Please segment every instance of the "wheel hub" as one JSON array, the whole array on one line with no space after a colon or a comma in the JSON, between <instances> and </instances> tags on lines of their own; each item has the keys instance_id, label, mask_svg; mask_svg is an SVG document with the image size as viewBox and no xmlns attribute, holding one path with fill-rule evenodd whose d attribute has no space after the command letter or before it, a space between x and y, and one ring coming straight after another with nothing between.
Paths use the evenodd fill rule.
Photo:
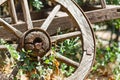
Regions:
<instances>
[{"instance_id":1,"label":"wheel hub","mask_svg":"<svg viewBox=\"0 0 120 80\"><path fill-rule=\"evenodd\" d=\"M48 35L46 31L45 33L45 31L41 29L35 28L36 29L32 29L24 33L23 37L21 38L20 43L18 48L19 48L21 51L23 47L26 51L31 50L32 50L32 56L38 56L42 57L43 56L50 50L51 46L51 41L49 35Z\"/></svg>"}]
</instances>

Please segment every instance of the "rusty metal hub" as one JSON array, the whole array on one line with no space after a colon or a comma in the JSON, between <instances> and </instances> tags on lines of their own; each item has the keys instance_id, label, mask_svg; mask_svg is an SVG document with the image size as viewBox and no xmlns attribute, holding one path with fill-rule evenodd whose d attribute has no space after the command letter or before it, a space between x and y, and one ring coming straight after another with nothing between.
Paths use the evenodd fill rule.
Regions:
<instances>
[{"instance_id":1,"label":"rusty metal hub","mask_svg":"<svg viewBox=\"0 0 120 80\"><path fill-rule=\"evenodd\" d=\"M31 50L32 51L32 55L35 56L40 56L41 57L45 55L51 48L51 41L49 36L46 31L45 31L41 29L36 28L26 31L20 41L19 47L17 47L21 50L23 47L26 51Z\"/></svg>"}]
</instances>

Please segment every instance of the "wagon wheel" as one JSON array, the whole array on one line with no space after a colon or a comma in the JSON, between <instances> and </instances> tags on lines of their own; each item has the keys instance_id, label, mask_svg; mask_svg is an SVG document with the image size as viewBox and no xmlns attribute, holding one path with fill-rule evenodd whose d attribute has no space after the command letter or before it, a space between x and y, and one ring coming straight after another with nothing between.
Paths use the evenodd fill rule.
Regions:
<instances>
[{"instance_id":1,"label":"wagon wheel","mask_svg":"<svg viewBox=\"0 0 120 80\"><path fill-rule=\"evenodd\" d=\"M23 33L20 31L16 29L2 19L0 17L0 25L4 26L4 28L10 31L16 36L17 36L20 42L18 44L19 52L21 48L25 48L26 50L30 49L36 54L33 56L37 56L41 57L45 56L47 52L51 50L51 44L57 41L59 41L71 38L72 37L81 36L82 38L82 44L83 48L82 53L83 55L80 63L78 63L65 57L61 55L57 56L58 59L67 64L71 65L78 68L76 70L70 77L64 79L67 80L81 80L85 79L93 64L93 63L95 56L95 40L93 31L91 27L91 25L88 19L85 15L81 8L72 0L50 0L56 4L56 5L53 9L50 14L47 18L43 23L41 27L37 28L34 28L29 14L29 8L28 10L27 0L21 0L25 19L26 22L28 27L27 26L28 30L27 31ZM73 32L60 35L52 36L49 35L46 30L47 30L50 24L53 20L55 16L60 9L64 10L67 13L74 23L76 23L78 30ZM15 13L14 5L11 6L13 13ZM17 14L14 14L14 21L17 22L16 16L15 15ZM0 4L2 4L2 3L7 0L3 0L3 2L1 0ZM10 0L10 3L13 3L13 0ZM38 53L35 52L37 51Z\"/></svg>"}]
</instances>

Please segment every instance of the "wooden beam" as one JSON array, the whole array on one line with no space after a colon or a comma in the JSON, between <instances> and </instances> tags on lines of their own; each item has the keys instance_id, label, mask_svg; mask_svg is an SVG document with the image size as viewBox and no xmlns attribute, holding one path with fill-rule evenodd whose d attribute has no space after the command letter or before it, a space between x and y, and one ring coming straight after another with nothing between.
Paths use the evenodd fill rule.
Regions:
<instances>
[{"instance_id":1,"label":"wooden beam","mask_svg":"<svg viewBox=\"0 0 120 80\"><path fill-rule=\"evenodd\" d=\"M67 17L69 16L64 16L66 17L60 17L54 18L54 19L47 30L47 32L51 35L55 34L60 26L61 30L63 30L73 27L73 23L71 23L71 20ZM13 35L8 32L10 31L6 31L3 27L0 26L0 38L7 39L15 39L17 38ZM21 31L24 32L27 30L27 24L26 26L25 22L20 22L22 23L14 24L12 26ZM43 19L39 20L37 20L33 21L33 26L36 27L40 27L45 20Z\"/></svg>"},{"instance_id":2,"label":"wooden beam","mask_svg":"<svg viewBox=\"0 0 120 80\"><path fill-rule=\"evenodd\" d=\"M109 5L107 6L105 7L107 8L95 10L91 11L85 12L91 23L94 23L106 21L114 19L120 18L120 6Z\"/></svg>"},{"instance_id":3,"label":"wooden beam","mask_svg":"<svg viewBox=\"0 0 120 80\"><path fill-rule=\"evenodd\" d=\"M120 18L120 6L107 6L106 8L92 11L85 12L91 23L95 23L109 20L114 19ZM49 31L47 32L51 35L55 33L56 33L56 31L60 26L62 31L63 30L73 27L73 24L68 16L65 14L65 16L54 18L53 22L52 22L47 31ZM15 36L11 34L2 27L0 27L0 38L8 39L15 38L16 38ZM12 25L14 27L23 32L25 32L27 29L27 25L23 22L21 23L20 23ZM35 20L33 21L33 25L34 27L38 27L42 25L42 23L46 20L42 19L40 20ZM36 12L35 14L37 15ZM34 16L33 13L32 15Z\"/></svg>"},{"instance_id":4,"label":"wooden beam","mask_svg":"<svg viewBox=\"0 0 120 80\"><path fill-rule=\"evenodd\" d=\"M112 5L107 5L106 8L102 9L94 10L85 12L85 13L89 19L91 23L103 22L104 21L115 19L120 18L120 6ZM67 14L63 12L58 12L58 14L56 14L56 16L61 17L67 17ZM34 13L31 13L32 16L31 17L35 19L34 16L38 15L37 16L41 13L36 13L38 12ZM20 17L22 16L17 16ZM49 14L49 13L48 12L48 14ZM22 15L22 14L21 13L21 15ZM38 18L37 17L37 19L38 19ZM64 20L64 19L63 18L63 20Z\"/></svg>"}]
</instances>

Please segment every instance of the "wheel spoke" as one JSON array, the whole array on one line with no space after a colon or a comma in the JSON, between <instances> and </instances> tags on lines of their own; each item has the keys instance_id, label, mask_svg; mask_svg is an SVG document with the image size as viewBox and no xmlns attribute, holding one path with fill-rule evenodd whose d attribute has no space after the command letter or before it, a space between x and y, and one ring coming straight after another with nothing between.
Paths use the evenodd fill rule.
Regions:
<instances>
[{"instance_id":1,"label":"wheel spoke","mask_svg":"<svg viewBox=\"0 0 120 80\"><path fill-rule=\"evenodd\" d=\"M12 18L13 22L13 23L17 23L18 22L16 10L15 9L14 0L8 0L8 2L10 9L10 14Z\"/></svg>"},{"instance_id":2,"label":"wheel spoke","mask_svg":"<svg viewBox=\"0 0 120 80\"><path fill-rule=\"evenodd\" d=\"M42 23L41 29L46 30L47 30L48 27L54 18L57 12L60 10L61 6L62 5L59 5L55 6L55 7L47 18L43 24Z\"/></svg>"},{"instance_id":3,"label":"wheel spoke","mask_svg":"<svg viewBox=\"0 0 120 80\"><path fill-rule=\"evenodd\" d=\"M106 8L106 1L104 0L100 0L102 8Z\"/></svg>"},{"instance_id":4,"label":"wheel spoke","mask_svg":"<svg viewBox=\"0 0 120 80\"><path fill-rule=\"evenodd\" d=\"M2 19L0 17L0 25L4 27L4 28L8 30L14 34L18 37L20 38L22 36L22 32L13 27Z\"/></svg>"},{"instance_id":5,"label":"wheel spoke","mask_svg":"<svg viewBox=\"0 0 120 80\"><path fill-rule=\"evenodd\" d=\"M17 67L16 65L9 76L9 80L13 80L17 74L19 70L19 66L21 66L25 63L19 61L17 64Z\"/></svg>"},{"instance_id":6,"label":"wheel spoke","mask_svg":"<svg viewBox=\"0 0 120 80\"><path fill-rule=\"evenodd\" d=\"M31 18L29 9L27 0L20 0L22 5L24 16L27 26L28 29L33 29L33 24Z\"/></svg>"},{"instance_id":7,"label":"wheel spoke","mask_svg":"<svg viewBox=\"0 0 120 80\"><path fill-rule=\"evenodd\" d=\"M56 53L56 58L60 61L65 63L76 68L79 66L79 63L72 60L59 54L60 53Z\"/></svg>"},{"instance_id":8,"label":"wheel spoke","mask_svg":"<svg viewBox=\"0 0 120 80\"><path fill-rule=\"evenodd\" d=\"M51 38L51 42L59 41L67 39L76 37L81 35L81 32L80 31L77 31L73 32L61 35L53 36Z\"/></svg>"}]
</instances>

